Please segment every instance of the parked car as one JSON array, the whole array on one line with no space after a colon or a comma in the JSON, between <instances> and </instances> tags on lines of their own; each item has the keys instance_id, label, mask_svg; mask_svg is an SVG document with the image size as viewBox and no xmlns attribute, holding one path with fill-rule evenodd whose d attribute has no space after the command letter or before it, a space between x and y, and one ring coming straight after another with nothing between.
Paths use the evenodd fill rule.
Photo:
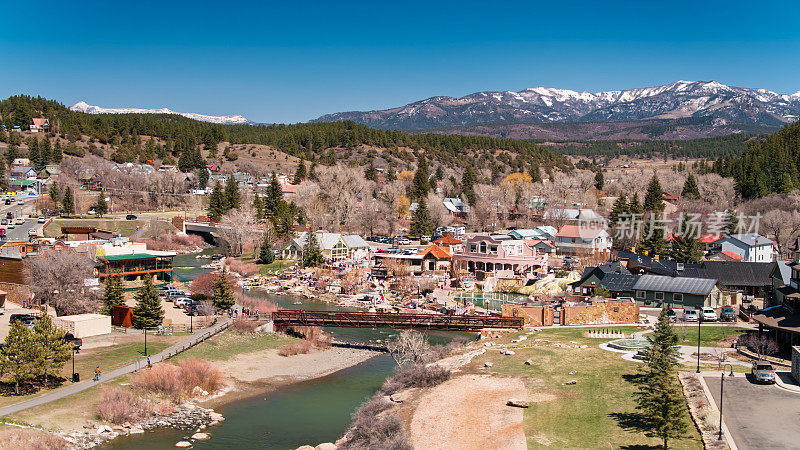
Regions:
<instances>
[{"instance_id":1,"label":"parked car","mask_svg":"<svg viewBox=\"0 0 800 450\"><path fill-rule=\"evenodd\" d=\"M167 293L167 297L171 298L172 299L176 299L182 297L187 297L190 295L189 294L183 291L179 290L175 290Z\"/></svg>"},{"instance_id":2,"label":"parked car","mask_svg":"<svg viewBox=\"0 0 800 450\"><path fill-rule=\"evenodd\" d=\"M8 224L8 220L4 218L5 219L0 220L0 225L4 226Z\"/></svg>"},{"instance_id":3,"label":"parked car","mask_svg":"<svg viewBox=\"0 0 800 450\"><path fill-rule=\"evenodd\" d=\"M190 298L186 297L176 297L174 301L175 307L178 308L185 307L186 305L191 303L192 301Z\"/></svg>"},{"instance_id":4,"label":"parked car","mask_svg":"<svg viewBox=\"0 0 800 450\"><path fill-rule=\"evenodd\" d=\"M27 327L31 328L33 327L37 317L31 314L21 314L12 314L8 322L12 324L19 321L20 322Z\"/></svg>"},{"instance_id":5,"label":"parked car","mask_svg":"<svg viewBox=\"0 0 800 450\"><path fill-rule=\"evenodd\" d=\"M6 218L10 220L14 218L14 214L11 212L7 212L6 214Z\"/></svg>"},{"instance_id":6,"label":"parked car","mask_svg":"<svg viewBox=\"0 0 800 450\"><path fill-rule=\"evenodd\" d=\"M677 319L677 315L673 309L669 308L667 308L666 311L666 313L668 317L671 322L675 322Z\"/></svg>"},{"instance_id":7,"label":"parked car","mask_svg":"<svg viewBox=\"0 0 800 450\"><path fill-rule=\"evenodd\" d=\"M683 320L686 322L695 322L699 320L698 311L692 308L684 308L683 313Z\"/></svg>"},{"instance_id":8,"label":"parked car","mask_svg":"<svg viewBox=\"0 0 800 450\"><path fill-rule=\"evenodd\" d=\"M126 216L126 220L136 220L137 218L137 216L133 214L129 214L127 215Z\"/></svg>"},{"instance_id":9,"label":"parked car","mask_svg":"<svg viewBox=\"0 0 800 450\"><path fill-rule=\"evenodd\" d=\"M395 240L398 245L409 245L411 244L411 240L410 240L406 237L404 237L400 236L402 237L397 237Z\"/></svg>"},{"instance_id":10,"label":"parked car","mask_svg":"<svg viewBox=\"0 0 800 450\"><path fill-rule=\"evenodd\" d=\"M727 306L721 308L720 321L732 322L736 322L736 313L733 307Z\"/></svg>"},{"instance_id":11,"label":"parked car","mask_svg":"<svg viewBox=\"0 0 800 450\"><path fill-rule=\"evenodd\" d=\"M7 226L8 229L14 229L16 227L14 223L13 222L9 222Z\"/></svg>"},{"instance_id":12,"label":"parked car","mask_svg":"<svg viewBox=\"0 0 800 450\"><path fill-rule=\"evenodd\" d=\"M713 308L709 307L702 307L701 310L701 317L703 321L717 321L718 319L716 312Z\"/></svg>"},{"instance_id":13,"label":"parked car","mask_svg":"<svg viewBox=\"0 0 800 450\"><path fill-rule=\"evenodd\" d=\"M11 205L12 201L11 199L6 199L4 203L6 205Z\"/></svg>"},{"instance_id":14,"label":"parked car","mask_svg":"<svg viewBox=\"0 0 800 450\"><path fill-rule=\"evenodd\" d=\"M23 199L19 199L18 201L17 199L17 205L24 205L24 201Z\"/></svg>"},{"instance_id":15,"label":"parked car","mask_svg":"<svg viewBox=\"0 0 800 450\"><path fill-rule=\"evenodd\" d=\"M15 224L20 225L21 225L25 224L25 220L26 219L19 217L15 219Z\"/></svg>"},{"instance_id":16,"label":"parked car","mask_svg":"<svg viewBox=\"0 0 800 450\"><path fill-rule=\"evenodd\" d=\"M763 360L753 361L751 370L752 380L757 383L766 383L775 384L775 374L774 369L770 362Z\"/></svg>"},{"instance_id":17,"label":"parked car","mask_svg":"<svg viewBox=\"0 0 800 450\"><path fill-rule=\"evenodd\" d=\"M403 250L406 255L414 255L418 253L420 253L419 252L418 248L407 248Z\"/></svg>"},{"instance_id":18,"label":"parked car","mask_svg":"<svg viewBox=\"0 0 800 450\"><path fill-rule=\"evenodd\" d=\"M45 217L41 216L39 216L37 220L37 222L41 224L41 223L45 223L46 221Z\"/></svg>"}]
</instances>

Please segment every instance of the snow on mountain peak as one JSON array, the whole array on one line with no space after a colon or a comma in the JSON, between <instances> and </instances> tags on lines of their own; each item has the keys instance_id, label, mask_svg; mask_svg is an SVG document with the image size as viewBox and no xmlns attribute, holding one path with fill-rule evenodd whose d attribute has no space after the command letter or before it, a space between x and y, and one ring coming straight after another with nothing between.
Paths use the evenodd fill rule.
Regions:
<instances>
[{"instance_id":1,"label":"snow on mountain peak","mask_svg":"<svg viewBox=\"0 0 800 450\"><path fill-rule=\"evenodd\" d=\"M84 101L81 101L71 106L69 110L92 114L173 114L204 122L223 124L245 124L250 122L246 118L240 115L215 116L192 113L184 113L176 112L166 108L155 109L133 108L105 108L88 104Z\"/></svg>"}]
</instances>

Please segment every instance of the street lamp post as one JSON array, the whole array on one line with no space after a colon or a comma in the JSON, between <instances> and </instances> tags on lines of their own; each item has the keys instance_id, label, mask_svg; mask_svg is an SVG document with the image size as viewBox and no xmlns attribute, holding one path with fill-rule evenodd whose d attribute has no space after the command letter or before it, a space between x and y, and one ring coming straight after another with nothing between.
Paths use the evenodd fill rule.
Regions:
<instances>
[{"instance_id":1,"label":"street lamp post","mask_svg":"<svg viewBox=\"0 0 800 450\"><path fill-rule=\"evenodd\" d=\"M696 373L700 374L700 336L701 328L702 316L698 314L698 330L697 351L697 364Z\"/></svg>"},{"instance_id":2,"label":"street lamp post","mask_svg":"<svg viewBox=\"0 0 800 450\"><path fill-rule=\"evenodd\" d=\"M144 354L147 355L147 342L146 338L147 334L147 326L143 327L144 333ZM698 371L699 373L699 368Z\"/></svg>"},{"instance_id":3,"label":"street lamp post","mask_svg":"<svg viewBox=\"0 0 800 450\"><path fill-rule=\"evenodd\" d=\"M72 382L75 382L75 348L73 343L72 354Z\"/></svg>"},{"instance_id":4,"label":"street lamp post","mask_svg":"<svg viewBox=\"0 0 800 450\"><path fill-rule=\"evenodd\" d=\"M192 314L190 310L190 334L193 334L193 312Z\"/></svg>"},{"instance_id":5,"label":"street lamp post","mask_svg":"<svg viewBox=\"0 0 800 450\"><path fill-rule=\"evenodd\" d=\"M723 418L723 394L724 390L725 368L730 365L730 372L729 376L732 377L734 376L732 364L725 364L721 373L720 398L720 408L719 406L720 418L719 425L718 440L722 440L723 428L722 430Z\"/></svg>"}]
</instances>

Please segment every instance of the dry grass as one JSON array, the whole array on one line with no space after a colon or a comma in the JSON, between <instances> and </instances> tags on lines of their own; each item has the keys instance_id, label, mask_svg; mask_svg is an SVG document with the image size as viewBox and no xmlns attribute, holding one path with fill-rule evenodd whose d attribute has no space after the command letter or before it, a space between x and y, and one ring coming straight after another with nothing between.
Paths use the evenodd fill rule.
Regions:
<instances>
[{"instance_id":1,"label":"dry grass","mask_svg":"<svg viewBox=\"0 0 800 450\"><path fill-rule=\"evenodd\" d=\"M249 277L259 273L259 268L256 264L244 262L240 260L233 258L226 258L225 262L230 272L237 273L243 277Z\"/></svg>"},{"instance_id":2,"label":"dry grass","mask_svg":"<svg viewBox=\"0 0 800 450\"><path fill-rule=\"evenodd\" d=\"M310 341L304 340L303 341L286 344L282 346L278 349L278 353L282 356L292 356L300 354L305 354L309 353L311 349L311 345Z\"/></svg>"},{"instance_id":3,"label":"dry grass","mask_svg":"<svg viewBox=\"0 0 800 450\"><path fill-rule=\"evenodd\" d=\"M68 448L68 444L64 439L49 433L33 429L13 427L3 427L0 431L0 447L8 449L33 450L59 450Z\"/></svg>"},{"instance_id":4,"label":"dry grass","mask_svg":"<svg viewBox=\"0 0 800 450\"><path fill-rule=\"evenodd\" d=\"M254 333L256 329L260 324L258 321L248 319L242 316L238 316L231 325L231 328L235 331L242 334L250 334Z\"/></svg>"},{"instance_id":5,"label":"dry grass","mask_svg":"<svg viewBox=\"0 0 800 450\"><path fill-rule=\"evenodd\" d=\"M177 365L165 363L156 365L149 369L141 372L132 382L133 386L145 394L152 394L166 398L174 402L178 402L193 395L194 388L198 386L208 392L214 392L220 389L224 384L224 375L217 367L207 361L192 358L181 361Z\"/></svg>"},{"instance_id":6,"label":"dry grass","mask_svg":"<svg viewBox=\"0 0 800 450\"><path fill-rule=\"evenodd\" d=\"M146 417L150 413L149 403L129 390L123 389L119 387L112 387L104 390L97 406L97 414L100 419L116 424L121 424L125 422L136 422Z\"/></svg>"},{"instance_id":7,"label":"dry grass","mask_svg":"<svg viewBox=\"0 0 800 450\"><path fill-rule=\"evenodd\" d=\"M386 449L399 450L412 449L399 417L390 413L382 413L392 405L380 395L376 395L363 404L353 413L351 425L347 432L345 442L338 448L343 449Z\"/></svg>"},{"instance_id":8,"label":"dry grass","mask_svg":"<svg viewBox=\"0 0 800 450\"><path fill-rule=\"evenodd\" d=\"M146 243L148 248L151 249L161 251L195 249L193 248L202 247L204 243L202 237L195 235L173 234L160 235L152 239L144 239L140 241Z\"/></svg>"},{"instance_id":9,"label":"dry grass","mask_svg":"<svg viewBox=\"0 0 800 450\"><path fill-rule=\"evenodd\" d=\"M442 367L435 365L428 366L422 365L412 365L405 367L399 368L395 374L385 382L379 391L384 395L390 395L405 389L413 387L432 387L447 381L450 377L450 371Z\"/></svg>"}]
</instances>

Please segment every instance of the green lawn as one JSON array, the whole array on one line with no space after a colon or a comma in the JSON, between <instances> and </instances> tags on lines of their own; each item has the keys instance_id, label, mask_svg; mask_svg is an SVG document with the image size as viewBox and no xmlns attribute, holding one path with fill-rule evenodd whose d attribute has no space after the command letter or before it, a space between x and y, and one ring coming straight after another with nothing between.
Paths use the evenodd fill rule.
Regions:
<instances>
[{"instance_id":1,"label":"green lawn","mask_svg":"<svg viewBox=\"0 0 800 450\"><path fill-rule=\"evenodd\" d=\"M170 342L156 341L152 342L148 336L147 351L146 355L144 351L144 343L142 342L124 344L106 348L102 348L87 350L80 353L75 356L75 366L76 370L80 375L82 380L93 376L95 367L99 365L103 373L106 373L117 368L133 363L136 358L142 358L143 362L148 354L153 355L158 353L170 346ZM71 360L65 366L61 376L69 377L72 369Z\"/></svg>"},{"instance_id":2,"label":"green lawn","mask_svg":"<svg viewBox=\"0 0 800 450\"><path fill-rule=\"evenodd\" d=\"M509 344L516 352L516 356L503 356L494 349L479 357L466 369L482 373L479 368L486 360L495 363L491 370L501 376L518 376L524 378L532 400L539 393L551 396L551 400L533 403L524 413L524 426L529 448L646 448L660 445L659 439L647 437L637 426L639 418L636 413L634 396L638 386L634 383L639 365L621 359L619 354L602 350L597 347L604 340L584 338L582 329L558 329L534 333L518 344ZM671 443L672 448L703 448L699 435L689 418L687 413L686 420L690 430L684 439ZM567 344L571 341L590 346L582 349L557 348L548 345L557 342ZM576 385L564 385L569 380L577 380ZM535 362L531 365L523 365L528 358ZM549 342L533 342L534 339L545 339Z\"/></svg>"},{"instance_id":3,"label":"green lawn","mask_svg":"<svg viewBox=\"0 0 800 450\"><path fill-rule=\"evenodd\" d=\"M257 264L254 255L250 254L247 256L243 255L237 259L239 259L244 262L256 264L258 266L260 275L264 276L267 275L272 275L279 271L296 264L296 261L288 260L282 260L276 259L273 263L269 264Z\"/></svg>"},{"instance_id":4,"label":"green lawn","mask_svg":"<svg viewBox=\"0 0 800 450\"><path fill-rule=\"evenodd\" d=\"M732 326L700 326L700 342L701 346L714 347L722 340L742 333L748 329ZM681 340L678 342L682 345L697 345L698 329L698 325L688 325L686 326L674 326L675 330Z\"/></svg>"},{"instance_id":5,"label":"green lawn","mask_svg":"<svg viewBox=\"0 0 800 450\"><path fill-rule=\"evenodd\" d=\"M194 357L212 361L226 360L243 353L249 353L267 349L276 349L285 344L298 340L299 339L283 335L265 333L263 334L242 334L234 330L229 329L207 340L180 354L172 359L178 359Z\"/></svg>"}]
</instances>

